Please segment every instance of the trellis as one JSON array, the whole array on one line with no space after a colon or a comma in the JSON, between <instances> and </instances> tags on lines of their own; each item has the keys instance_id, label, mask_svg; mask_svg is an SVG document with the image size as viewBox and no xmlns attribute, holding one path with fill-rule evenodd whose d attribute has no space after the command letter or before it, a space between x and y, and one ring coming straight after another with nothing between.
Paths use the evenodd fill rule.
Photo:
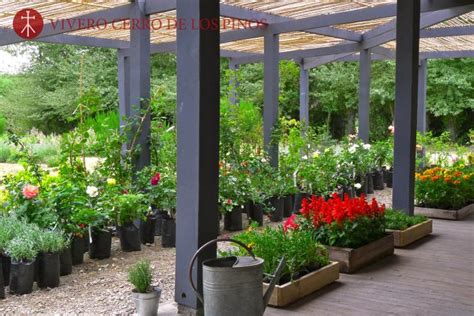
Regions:
<instances>
[{"instance_id":1,"label":"trellis","mask_svg":"<svg viewBox=\"0 0 474 316\"><path fill-rule=\"evenodd\" d=\"M278 166L278 144L270 143L270 135L278 117L278 63L280 59L291 59L300 63L300 119L309 124L308 103L308 69L330 62L359 60L360 64L359 122L359 137L368 142L369 119L370 61L382 59L396 59L396 90L393 206L412 214L413 208L416 126L421 131L425 130L426 60L432 58L474 57L474 5L472 0L392 0L326 1L302 0L276 1L234 0L216 1L193 0L81 1L7 1L0 2L0 46L22 42L11 28L13 16L22 8L35 8L47 19L68 18L100 19L109 26L102 30L70 28L66 29L55 28L47 22L37 41L117 49L120 109L121 114L131 117L138 115L138 111L133 105L145 107L150 95L150 54L164 52L176 52L178 60L178 90L177 111L178 133L178 169L176 284L175 299L182 306L196 309L199 305L187 282L187 265L190 258L201 244L216 237L218 181L219 73L219 56L230 58L230 64L233 69L244 63L264 62L264 140L274 166ZM110 24L114 21L126 21L130 19L164 18L233 18L245 20L265 20L268 24L265 29L240 29L217 32L201 30L116 30ZM149 146L150 118L146 119L140 141L142 152L138 163L141 168L150 162ZM215 255L212 249L199 259L200 261ZM195 271L197 278L201 283L201 275Z\"/></svg>"}]
</instances>

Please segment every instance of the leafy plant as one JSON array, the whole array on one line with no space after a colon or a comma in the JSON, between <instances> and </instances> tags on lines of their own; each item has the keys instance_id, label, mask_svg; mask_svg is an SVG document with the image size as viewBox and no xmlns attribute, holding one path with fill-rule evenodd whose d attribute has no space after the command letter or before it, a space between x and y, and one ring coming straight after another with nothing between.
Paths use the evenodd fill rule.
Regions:
<instances>
[{"instance_id":1,"label":"leafy plant","mask_svg":"<svg viewBox=\"0 0 474 316\"><path fill-rule=\"evenodd\" d=\"M140 260L131 267L128 272L128 280L134 287L136 292L141 293L146 293L150 291L150 287L152 280L152 269L149 260Z\"/></svg>"},{"instance_id":2,"label":"leafy plant","mask_svg":"<svg viewBox=\"0 0 474 316\"><path fill-rule=\"evenodd\" d=\"M116 217L118 225L122 225L126 223L132 222L137 219L143 219L148 208L145 202L145 198L143 194L136 194L130 193L128 194L117 195L114 200L115 210Z\"/></svg>"},{"instance_id":3,"label":"leafy plant","mask_svg":"<svg viewBox=\"0 0 474 316\"><path fill-rule=\"evenodd\" d=\"M447 209L459 209L474 201L474 166L466 166L462 163L461 165L447 168L435 167L416 174L415 198L418 205L428 207Z\"/></svg>"},{"instance_id":4,"label":"leafy plant","mask_svg":"<svg viewBox=\"0 0 474 316\"><path fill-rule=\"evenodd\" d=\"M282 279L286 281L293 280L305 274L328 264L329 260L327 250L315 240L314 235L311 231L305 230L295 230L285 232L282 227L274 228L266 226L263 230L259 230L255 224L252 224L246 232L237 235L233 237L247 245L257 257L264 259L264 273L271 276L275 271L282 257L286 257L286 265L282 273ZM231 252L229 253L221 252L221 255L230 255L234 254L239 255L248 256L247 251L239 246L237 253Z\"/></svg>"},{"instance_id":5,"label":"leafy plant","mask_svg":"<svg viewBox=\"0 0 474 316\"><path fill-rule=\"evenodd\" d=\"M33 236L34 235L30 233L22 236L18 236L13 238L7 245L5 252L11 257L12 261L17 262L30 262L34 260L38 254L38 250L37 246L36 241Z\"/></svg>"},{"instance_id":6,"label":"leafy plant","mask_svg":"<svg viewBox=\"0 0 474 316\"><path fill-rule=\"evenodd\" d=\"M327 202L324 198L314 196L310 199L304 199L302 203L301 211L301 216L295 221L294 217L289 219L290 223L286 223L287 226L292 227L296 224L298 228L314 230L316 240L326 245L342 247L357 248L367 244L384 236L385 232L384 214L385 206L379 205L374 198L370 204L366 201L365 196L351 199L346 194L343 200L338 194L334 194Z\"/></svg>"},{"instance_id":7,"label":"leafy plant","mask_svg":"<svg viewBox=\"0 0 474 316\"><path fill-rule=\"evenodd\" d=\"M39 234L39 239L37 240L39 252L50 253L58 253L67 247L67 240L63 233L57 231L45 230Z\"/></svg>"},{"instance_id":8,"label":"leafy plant","mask_svg":"<svg viewBox=\"0 0 474 316\"><path fill-rule=\"evenodd\" d=\"M396 230L404 230L410 227L418 224L427 220L426 216L419 215L415 215L411 216L401 211L397 211L392 209L385 209L385 224L387 229Z\"/></svg>"}]
</instances>

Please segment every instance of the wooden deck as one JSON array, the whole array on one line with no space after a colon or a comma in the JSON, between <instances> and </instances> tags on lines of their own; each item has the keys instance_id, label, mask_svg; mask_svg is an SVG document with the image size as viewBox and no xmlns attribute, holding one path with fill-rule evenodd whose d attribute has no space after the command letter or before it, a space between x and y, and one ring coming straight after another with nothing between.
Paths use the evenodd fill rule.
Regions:
<instances>
[{"instance_id":1,"label":"wooden deck","mask_svg":"<svg viewBox=\"0 0 474 316\"><path fill-rule=\"evenodd\" d=\"M433 227L433 234L404 249L395 249L395 255L384 259L352 275L342 274L340 279L335 283L284 309L267 308L265 316L288 315L447 315L453 316L468 315L474 315L474 214L462 221L434 220Z\"/></svg>"}]
</instances>

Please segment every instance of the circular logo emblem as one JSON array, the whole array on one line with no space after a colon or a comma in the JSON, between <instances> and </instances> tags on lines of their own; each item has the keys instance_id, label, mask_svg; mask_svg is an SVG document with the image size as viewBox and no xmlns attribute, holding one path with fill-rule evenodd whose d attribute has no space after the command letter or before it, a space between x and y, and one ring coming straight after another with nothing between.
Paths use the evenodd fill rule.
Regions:
<instances>
[{"instance_id":1,"label":"circular logo emblem","mask_svg":"<svg viewBox=\"0 0 474 316\"><path fill-rule=\"evenodd\" d=\"M30 40L35 38L41 33L43 29L44 23L43 19L40 13L33 9L26 8L21 10L22 11L17 12L13 20L13 28L18 36L24 39Z\"/></svg>"}]
</instances>

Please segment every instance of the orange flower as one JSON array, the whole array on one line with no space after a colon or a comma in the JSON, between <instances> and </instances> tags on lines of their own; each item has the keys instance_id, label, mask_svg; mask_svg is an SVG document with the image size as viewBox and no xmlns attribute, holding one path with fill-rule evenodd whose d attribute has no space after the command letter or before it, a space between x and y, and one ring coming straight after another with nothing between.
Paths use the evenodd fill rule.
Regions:
<instances>
[{"instance_id":1,"label":"orange flower","mask_svg":"<svg viewBox=\"0 0 474 316\"><path fill-rule=\"evenodd\" d=\"M470 179L470 175L464 175L463 178L465 180L469 180Z\"/></svg>"},{"instance_id":2,"label":"orange flower","mask_svg":"<svg viewBox=\"0 0 474 316\"><path fill-rule=\"evenodd\" d=\"M453 184L458 185L462 182L458 180L455 180L453 183Z\"/></svg>"},{"instance_id":3,"label":"orange flower","mask_svg":"<svg viewBox=\"0 0 474 316\"><path fill-rule=\"evenodd\" d=\"M440 179L440 176L436 175L437 176L432 176L431 179L431 181L436 181Z\"/></svg>"},{"instance_id":4,"label":"orange flower","mask_svg":"<svg viewBox=\"0 0 474 316\"><path fill-rule=\"evenodd\" d=\"M455 177L460 177L462 174L462 172L460 171L456 171L454 174Z\"/></svg>"}]
</instances>

